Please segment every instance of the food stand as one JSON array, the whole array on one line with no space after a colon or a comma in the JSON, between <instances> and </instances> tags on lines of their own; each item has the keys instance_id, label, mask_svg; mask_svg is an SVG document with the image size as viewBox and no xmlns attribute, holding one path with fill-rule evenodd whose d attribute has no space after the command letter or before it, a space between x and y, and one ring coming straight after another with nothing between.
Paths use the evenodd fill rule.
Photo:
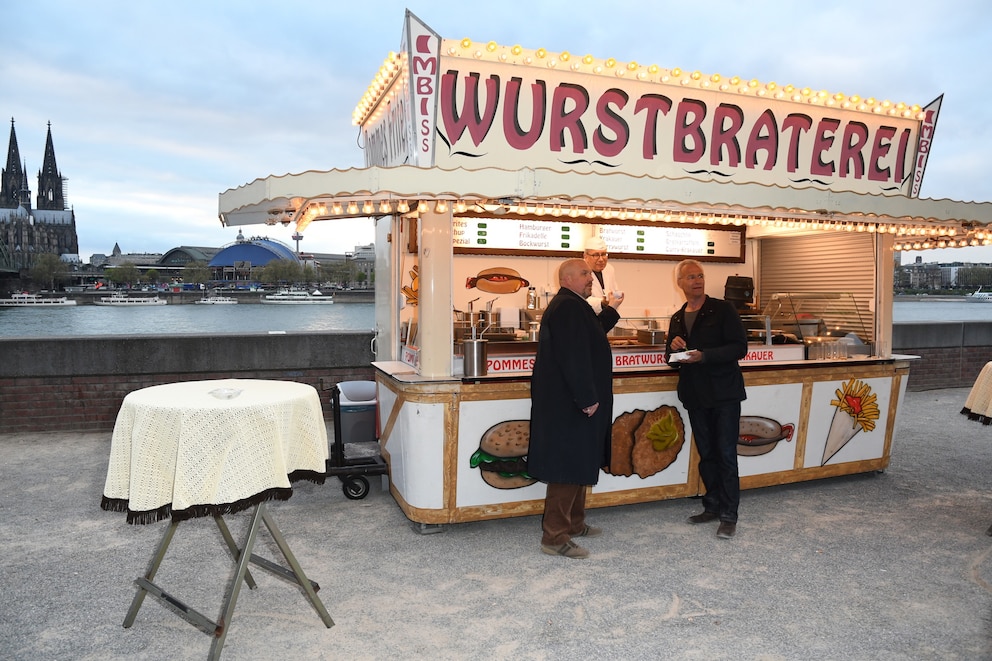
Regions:
<instances>
[{"instance_id":1,"label":"food stand","mask_svg":"<svg viewBox=\"0 0 992 661\"><path fill-rule=\"evenodd\" d=\"M754 294L740 306L753 342L742 364L748 396L743 404L739 450L742 489L884 469L888 464L912 357L891 355L892 266L895 250L983 243L992 205L916 198L940 100L925 108L657 66L440 37L408 11L400 49L388 57L353 115L362 132L367 168L268 177L220 194L220 217L224 225L294 223L299 232L314 222L365 216L376 226L376 362L381 450L389 465L390 489L407 517L422 526L541 513L545 488L524 472L531 372L536 347L531 331L556 288L555 273L563 258L580 256L586 238L603 238L624 291L623 321L611 335L614 352L613 464L603 471L586 504L595 507L697 495L701 491L688 417L676 396L677 373L664 364L664 335L669 317L682 303L672 275L677 262L688 256L705 263L708 294L719 297L753 282Z\"/></svg>"}]
</instances>

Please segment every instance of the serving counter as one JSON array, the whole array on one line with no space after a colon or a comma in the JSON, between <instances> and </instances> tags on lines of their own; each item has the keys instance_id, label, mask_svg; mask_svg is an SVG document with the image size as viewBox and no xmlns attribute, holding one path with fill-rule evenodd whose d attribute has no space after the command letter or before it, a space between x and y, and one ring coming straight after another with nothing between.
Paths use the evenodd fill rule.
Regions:
<instances>
[{"instance_id":1,"label":"serving counter","mask_svg":"<svg viewBox=\"0 0 992 661\"><path fill-rule=\"evenodd\" d=\"M393 361L375 362L383 454L390 464L391 492L408 518L419 524L441 524L536 514L542 511L545 485L528 478L521 456L499 456L493 439L525 429L530 417L530 366L522 362L517 369L492 369L487 377L436 379L419 376L409 364ZM815 360L741 361L748 397L743 403L738 450L742 489L746 489L884 469L888 465L898 408L905 392L911 356L867 357L843 360ZM587 498L589 508L699 495L703 491L687 413L676 396L678 373L666 365L618 366L638 352L615 351L612 460Z\"/></svg>"}]
</instances>

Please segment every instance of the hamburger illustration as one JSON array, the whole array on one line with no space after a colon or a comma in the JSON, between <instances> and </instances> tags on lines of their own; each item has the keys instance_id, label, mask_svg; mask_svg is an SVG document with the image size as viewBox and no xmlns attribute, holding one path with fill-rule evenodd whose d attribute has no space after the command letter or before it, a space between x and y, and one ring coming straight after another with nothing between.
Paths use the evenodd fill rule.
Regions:
<instances>
[{"instance_id":1,"label":"hamburger illustration","mask_svg":"<svg viewBox=\"0 0 992 661\"><path fill-rule=\"evenodd\" d=\"M684 423L676 407L666 405L650 411L636 410L620 414L613 423L611 431L611 465L603 468L607 473L620 476L631 476L635 474L642 478L646 478L663 470L673 463L685 441Z\"/></svg>"},{"instance_id":2,"label":"hamburger illustration","mask_svg":"<svg viewBox=\"0 0 992 661\"><path fill-rule=\"evenodd\" d=\"M538 481L527 473L527 457L529 446L530 420L514 420L499 423L493 426L484 433L480 441L480 448L470 457L470 467L479 468L483 481L498 489L514 489L528 486Z\"/></svg>"}]
</instances>

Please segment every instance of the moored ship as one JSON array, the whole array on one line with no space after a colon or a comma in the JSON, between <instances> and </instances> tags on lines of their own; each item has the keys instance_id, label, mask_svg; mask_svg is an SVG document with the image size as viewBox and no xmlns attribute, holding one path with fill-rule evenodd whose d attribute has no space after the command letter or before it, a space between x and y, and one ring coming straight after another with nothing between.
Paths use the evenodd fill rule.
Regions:
<instances>
[{"instance_id":1,"label":"moored ship","mask_svg":"<svg viewBox=\"0 0 992 661\"><path fill-rule=\"evenodd\" d=\"M261 297L262 304L332 304L334 301L333 295L328 296L317 290L310 292L299 290L283 290L277 293L265 295Z\"/></svg>"},{"instance_id":2,"label":"moored ship","mask_svg":"<svg viewBox=\"0 0 992 661\"><path fill-rule=\"evenodd\" d=\"M132 297L122 292L116 292L109 296L103 296L93 303L99 306L132 307L166 305L167 301L156 296L150 297Z\"/></svg>"},{"instance_id":3,"label":"moored ship","mask_svg":"<svg viewBox=\"0 0 992 661\"><path fill-rule=\"evenodd\" d=\"M56 297L46 298L36 294L26 293L13 293L9 299L0 299L0 306L9 307L57 307L72 306L76 305L76 301L65 297Z\"/></svg>"}]
</instances>

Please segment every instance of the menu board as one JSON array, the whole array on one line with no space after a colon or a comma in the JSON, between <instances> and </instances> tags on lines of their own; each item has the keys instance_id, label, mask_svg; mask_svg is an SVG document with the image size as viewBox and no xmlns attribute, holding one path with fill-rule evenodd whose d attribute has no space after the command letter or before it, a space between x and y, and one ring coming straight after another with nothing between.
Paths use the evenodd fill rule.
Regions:
<instances>
[{"instance_id":1,"label":"menu board","mask_svg":"<svg viewBox=\"0 0 992 661\"><path fill-rule=\"evenodd\" d=\"M654 223L635 223L593 225L585 223L490 217L455 217L452 224L452 241L456 253L498 254L504 253L545 255L582 252L586 237L597 235L605 241L610 256L651 259L693 258L716 261L744 261L744 231L742 227L722 227L716 228Z\"/></svg>"}]
</instances>

